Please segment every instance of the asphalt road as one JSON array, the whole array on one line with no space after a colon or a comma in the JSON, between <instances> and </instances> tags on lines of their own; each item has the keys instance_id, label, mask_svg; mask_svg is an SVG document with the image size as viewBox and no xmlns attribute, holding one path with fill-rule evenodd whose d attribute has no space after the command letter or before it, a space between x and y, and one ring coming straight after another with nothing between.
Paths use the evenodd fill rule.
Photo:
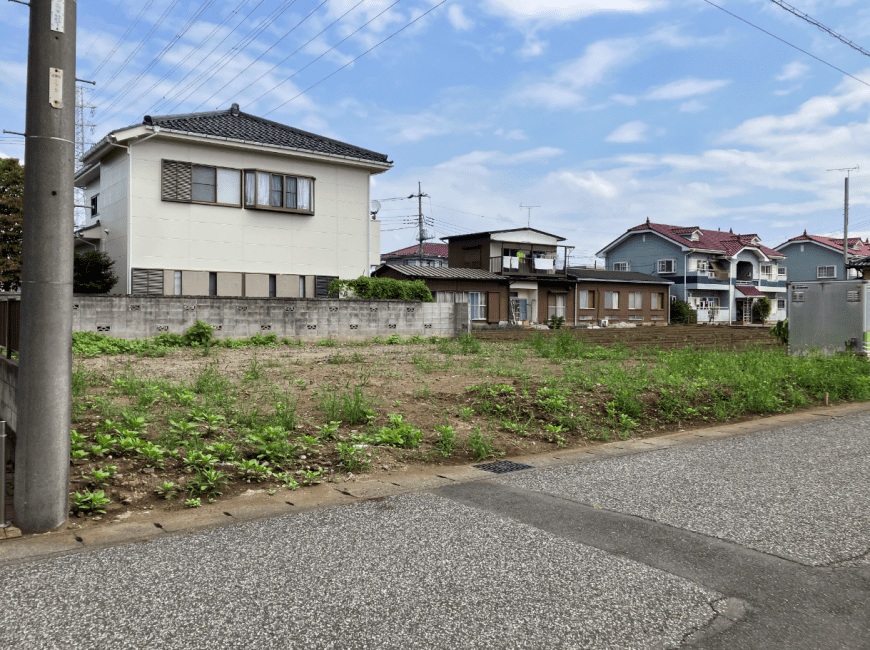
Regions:
<instances>
[{"instance_id":1,"label":"asphalt road","mask_svg":"<svg viewBox=\"0 0 870 650\"><path fill-rule=\"evenodd\" d=\"M860 415L761 433L547 469L539 469L417 493L29 563L0 569L0 648L394 648L870 648L870 475L870 416Z\"/></svg>"}]
</instances>

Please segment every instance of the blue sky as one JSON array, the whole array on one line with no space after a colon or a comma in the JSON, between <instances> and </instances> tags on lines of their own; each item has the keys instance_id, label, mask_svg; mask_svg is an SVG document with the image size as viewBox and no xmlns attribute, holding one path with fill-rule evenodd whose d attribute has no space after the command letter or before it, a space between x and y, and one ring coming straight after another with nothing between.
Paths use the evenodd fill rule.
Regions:
<instances>
[{"instance_id":1,"label":"blue sky","mask_svg":"<svg viewBox=\"0 0 870 650\"><path fill-rule=\"evenodd\" d=\"M576 248L571 262L590 263L594 252L632 226L646 220L759 234L768 246L803 232L834 233L842 228L843 174L827 169L860 166L851 179L851 231L870 232L870 121L870 88L701 0L450 0L432 9L440 0L191 0L142 0L79 0L77 76L98 81L92 95L96 140L113 128L140 122L143 115L212 110L238 102L244 111L389 154L395 169L373 179L372 198L402 197L416 191L418 180L429 197L422 204L437 236L526 225L528 214L519 204L532 205L531 226L564 236ZM870 59L768 0L715 0L718 5L870 85ZM4 33L0 82L3 129L23 131L26 75L27 7L7 2L0 5ZM792 0L789 4L870 51L870 7L858 0ZM416 201L383 202L383 252L414 242L405 216L416 213ZM23 157L20 138L0 135L0 155ZM432 8L431 12L351 64L352 60Z\"/></svg>"}]
</instances>

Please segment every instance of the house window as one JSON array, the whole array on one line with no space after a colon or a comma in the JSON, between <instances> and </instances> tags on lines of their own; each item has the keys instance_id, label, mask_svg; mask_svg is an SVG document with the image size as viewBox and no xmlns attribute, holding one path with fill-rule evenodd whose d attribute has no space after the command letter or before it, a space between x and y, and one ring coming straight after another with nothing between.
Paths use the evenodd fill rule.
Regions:
<instances>
[{"instance_id":1,"label":"house window","mask_svg":"<svg viewBox=\"0 0 870 650\"><path fill-rule=\"evenodd\" d=\"M785 280L787 276L787 268L785 267L779 266L777 269L778 279L781 280Z\"/></svg>"},{"instance_id":2,"label":"house window","mask_svg":"<svg viewBox=\"0 0 870 650\"><path fill-rule=\"evenodd\" d=\"M482 292L469 292L468 295L469 311L471 320L486 320L487 316L486 293Z\"/></svg>"},{"instance_id":3,"label":"house window","mask_svg":"<svg viewBox=\"0 0 870 650\"><path fill-rule=\"evenodd\" d=\"M637 310L642 309L642 292L629 292L628 297L628 308L631 310Z\"/></svg>"},{"instance_id":4,"label":"house window","mask_svg":"<svg viewBox=\"0 0 870 650\"><path fill-rule=\"evenodd\" d=\"M658 260L657 265L657 272L660 274L671 274L675 273L675 266L676 260L670 259L666 259L662 260Z\"/></svg>"},{"instance_id":5,"label":"house window","mask_svg":"<svg viewBox=\"0 0 870 650\"><path fill-rule=\"evenodd\" d=\"M187 162L163 160L161 178L161 198L165 201L214 204L235 207L241 206L241 170L199 165Z\"/></svg>"},{"instance_id":6,"label":"house window","mask_svg":"<svg viewBox=\"0 0 870 650\"><path fill-rule=\"evenodd\" d=\"M182 295L182 271L174 271L174 295Z\"/></svg>"},{"instance_id":7,"label":"house window","mask_svg":"<svg viewBox=\"0 0 870 650\"><path fill-rule=\"evenodd\" d=\"M785 310L786 308L786 300L784 299L777 299L777 309L780 310Z\"/></svg>"},{"instance_id":8,"label":"house window","mask_svg":"<svg viewBox=\"0 0 870 650\"><path fill-rule=\"evenodd\" d=\"M595 291L581 290L578 294L578 309L593 309L595 306Z\"/></svg>"},{"instance_id":9,"label":"house window","mask_svg":"<svg viewBox=\"0 0 870 650\"><path fill-rule=\"evenodd\" d=\"M630 271L630 262L626 261L614 263L613 271Z\"/></svg>"},{"instance_id":10,"label":"house window","mask_svg":"<svg viewBox=\"0 0 870 650\"><path fill-rule=\"evenodd\" d=\"M217 272L209 272L209 296L217 296Z\"/></svg>"},{"instance_id":11,"label":"house window","mask_svg":"<svg viewBox=\"0 0 870 650\"><path fill-rule=\"evenodd\" d=\"M659 292L655 292L651 294L651 309L655 310L659 310L664 309L664 293Z\"/></svg>"},{"instance_id":12,"label":"house window","mask_svg":"<svg viewBox=\"0 0 870 650\"><path fill-rule=\"evenodd\" d=\"M548 314L548 318L557 317L565 318L566 294L550 294L549 297Z\"/></svg>"},{"instance_id":13,"label":"house window","mask_svg":"<svg viewBox=\"0 0 870 650\"><path fill-rule=\"evenodd\" d=\"M768 264L762 264L760 267L761 276L767 279L773 280L773 266Z\"/></svg>"},{"instance_id":14,"label":"house window","mask_svg":"<svg viewBox=\"0 0 870 650\"><path fill-rule=\"evenodd\" d=\"M605 303L604 307L607 309L619 309L619 291L605 291Z\"/></svg>"},{"instance_id":15,"label":"house window","mask_svg":"<svg viewBox=\"0 0 870 650\"><path fill-rule=\"evenodd\" d=\"M272 298L277 297L277 276L273 274L269 274L269 297Z\"/></svg>"},{"instance_id":16,"label":"house window","mask_svg":"<svg viewBox=\"0 0 870 650\"><path fill-rule=\"evenodd\" d=\"M303 298L306 297L305 286L305 276L299 276L299 297Z\"/></svg>"},{"instance_id":17,"label":"house window","mask_svg":"<svg viewBox=\"0 0 870 650\"><path fill-rule=\"evenodd\" d=\"M442 303L454 303L454 293L451 291L438 291L436 292L432 292L435 302Z\"/></svg>"},{"instance_id":18,"label":"house window","mask_svg":"<svg viewBox=\"0 0 870 650\"><path fill-rule=\"evenodd\" d=\"M249 209L260 209L282 211L291 211L297 213L313 214L314 208L314 179L310 177L303 177L258 170L245 170L245 207Z\"/></svg>"},{"instance_id":19,"label":"house window","mask_svg":"<svg viewBox=\"0 0 870 650\"><path fill-rule=\"evenodd\" d=\"M817 267L817 278L824 279L831 279L836 278L836 266L821 266Z\"/></svg>"},{"instance_id":20,"label":"house window","mask_svg":"<svg viewBox=\"0 0 870 650\"><path fill-rule=\"evenodd\" d=\"M93 217L97 216L99 214L98 209L98 193L97 195L92 196L90 201L91 209L90 216Z\"/></svg>"},{"instance_id":21,"label":"house window","mask_svg":"<svg viewBox=\"0 0 870 650\"><path fill-rule=\"evenodd\" d=\"M339 297L334 293L330 296L329 286L333 280L337 280L338 276L315 276L315 298L329 298L331 297L336 298Z\"/></svg>"}]
</instances>

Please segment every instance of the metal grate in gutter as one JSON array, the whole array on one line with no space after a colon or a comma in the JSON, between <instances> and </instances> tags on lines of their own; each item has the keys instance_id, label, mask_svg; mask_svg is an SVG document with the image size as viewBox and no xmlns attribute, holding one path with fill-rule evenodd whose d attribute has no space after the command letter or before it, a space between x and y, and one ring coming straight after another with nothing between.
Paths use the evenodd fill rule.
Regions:
<instances>
[{"instance_id":1,"label":"metal grate in gutter","mask_svg":"<svg viewBox=\"0 0 870 650\"><path fill-rule=\"evenodd\" d=\"M496 461L492 462L475 465L473 467L498 474L534 468L534 466L526 464L509 461Z\"/></svg>"}]
</instances>

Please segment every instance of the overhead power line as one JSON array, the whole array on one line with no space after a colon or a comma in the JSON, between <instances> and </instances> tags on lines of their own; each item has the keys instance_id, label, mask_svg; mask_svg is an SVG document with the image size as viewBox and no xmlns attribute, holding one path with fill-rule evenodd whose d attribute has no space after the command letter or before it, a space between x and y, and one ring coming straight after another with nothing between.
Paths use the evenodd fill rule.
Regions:
<instances>
[{"instance_id":1,"label":"overhead power line","mask_svg":"<svg viewBox=\"0 0 870 650\"><path fill-rule=\"evenodd\" d=\"M770 1L796 16L815 26L820 30L827 33L847 45L866 56L870 57L870 53L858 45L829 28L825 26L816 20L792 6L782 0L772 0Z\"/></svg>"},{"instance_id":2,"label":"overhead power line","mask_svg":"<svg viewBox=\"0 0 870 650\"><path fill-rule=\"evenodd\" d=\"M448 0L441 0L441 1L396 31L350 61L317 82L313 84L293 97L287 100L266 113L264 117L281 108L330 78L381 45L406 29L436 9L444 4Z\"/></svg>"},{"instance_id":3,"label":"overhead power line","mask_svg":"<svg viewBox=\"0 0 870 650\"><path fill-rule=\"evenodd\" d=\"M760 27L741 17L714 3L710 0L702 0L712 6L751 26L756 29L820 62L853 79L866 86L870 87L870 83L866 82L822 59L783 39Z\"/></svg>"},{"instance_id":4,"label":"overhead power line","mask_svg":"<svg viewBox=\"0 0 870 650\"><path fill-rule=\"evenodd\" d=\"M118 49L120 45L124 42L133 30L139 23L146 12L153 3L154 0L148 0L132 24L127 29L106 57L102 61L93 72L89 73L91 78L95 78L112 57Z\"/></svg>"}]
</instances>

